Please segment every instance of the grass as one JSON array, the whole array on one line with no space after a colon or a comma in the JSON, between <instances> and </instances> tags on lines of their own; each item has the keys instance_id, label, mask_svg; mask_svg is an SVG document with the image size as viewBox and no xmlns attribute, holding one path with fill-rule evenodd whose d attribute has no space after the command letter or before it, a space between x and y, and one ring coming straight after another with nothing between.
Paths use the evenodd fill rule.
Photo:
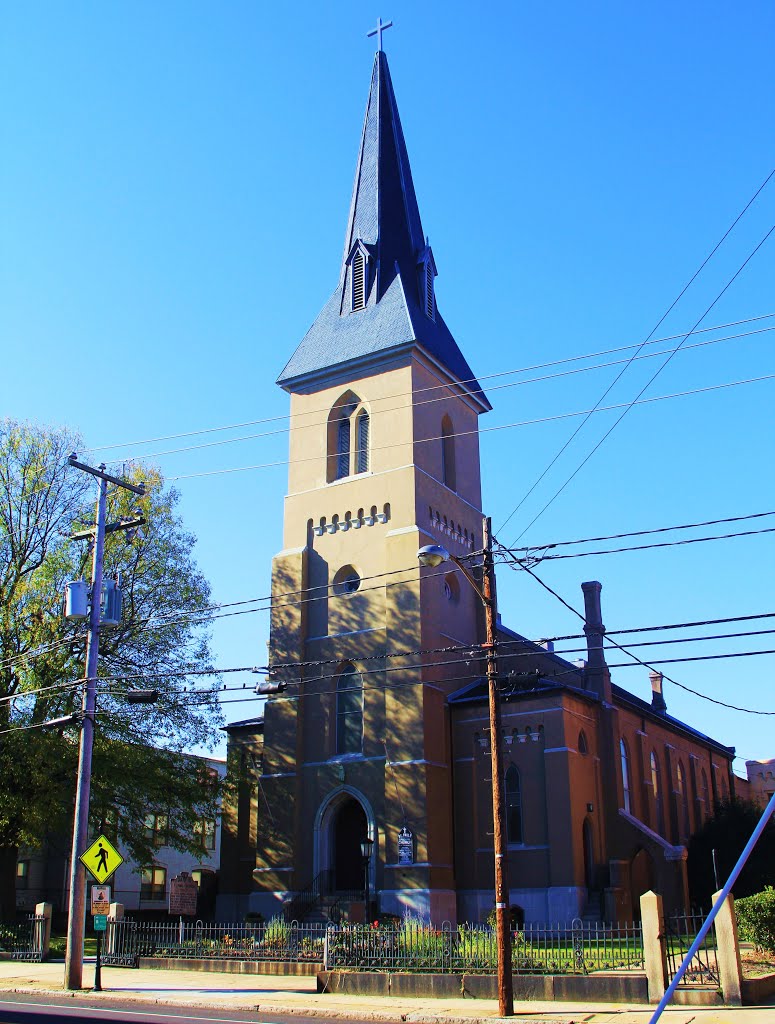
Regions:
<instances>
[{"instance_id":1,"label":"grass","mask_svg":"<svg viewBox=\"0 0 775 1024\"><path fill-rule=\"evenodd\" d=\"M66 951L66 936L62 935L52 935L51 939L49 959L64 959ZM86 937L84 941L84 956L96 956L96 937Z\"/></svg>"}]
</instances>

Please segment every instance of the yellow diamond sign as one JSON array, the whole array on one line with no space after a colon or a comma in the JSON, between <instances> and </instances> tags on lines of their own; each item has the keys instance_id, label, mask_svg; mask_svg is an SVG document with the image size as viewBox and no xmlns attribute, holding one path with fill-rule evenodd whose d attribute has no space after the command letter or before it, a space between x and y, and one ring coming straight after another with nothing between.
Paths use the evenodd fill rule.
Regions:
<instances>
[{"instance_id":1,"label":"yellow diamond sign","mask_svg":"<svg viewBox=\"0 0 775 1024\"><path fill-rule=\"evenodd\" d=\"M80 858L81 861L98 883L104 883L117 869L123 863L124 859L121 855L104 835L100 835L85 852Z\"/></svg>"}]
</instances>

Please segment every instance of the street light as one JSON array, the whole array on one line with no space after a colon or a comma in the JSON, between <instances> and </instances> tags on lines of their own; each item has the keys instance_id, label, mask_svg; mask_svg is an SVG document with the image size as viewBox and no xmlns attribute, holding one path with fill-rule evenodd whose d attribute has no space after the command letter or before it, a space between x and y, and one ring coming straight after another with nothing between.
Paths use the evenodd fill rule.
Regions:
<instances>
[{"instance_id":1,"label":"street light","mask_svg":"<svg viewBox=\"0 0 775 1024\"><path fill-rule=\"evenodd\" d=\"M500 1016L513 1016L513 991L507 871L507 854L505 837L499 691L495 642L496 602L492 545L491 520L487 516L483 521L483 570L481 587L466 565L439 544L426 545L418 550L418 560L421 566L435 568L447 560L454 563L474 589L484 605L486 630L484 649L486 653L490 727L494 850L496 932L498 959L497 968L499 1011Z\"/></svg>"},{"instance_id":2,"label":"street light","mask_svg":"<svg viewBox=\"0 0 775 1024\"><path fill-rule=\"evenodd\" d=\"M364 872L364 900L366 917L368 917L369 903L369 866L373 844L373 840L366 835L360 842L360 846Z\"/></svg>"}]
</instances>

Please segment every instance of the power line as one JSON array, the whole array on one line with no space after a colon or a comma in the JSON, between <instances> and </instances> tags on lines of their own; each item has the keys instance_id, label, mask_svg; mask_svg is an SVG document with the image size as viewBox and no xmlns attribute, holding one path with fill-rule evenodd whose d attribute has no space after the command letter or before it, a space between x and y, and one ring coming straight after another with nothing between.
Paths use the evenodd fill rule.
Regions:
<instances>
[{"instance_id":1,"label":"power line","mask_svg":"<svg viewBox=\"0 0 775 1024\"><path fill-rule=\"evenodd\" d=\"M417 662L407 665L358 668L360 676L380 675L462 665L483 659L486 655L483 644L475 643L449 647L401 652L390 652L347 659L340 658L306 662L274 664L269 671L287 668L298 670L311 667L317 668L341 666L344 659L353 664L435 654L465 654L463 658ZM105 684L140 681L151 682L166 678L178 678L256 672L256 668L249 666L238 667L168 671L102 676L99 681ZM627 649L745 638L774 634L775 628L691 637L678 637L667 639L629 643ZM569 655L587 653L586 645L575 648L551 651L540 648L538 642L525 639L521 641L497 641L498 650L515 643L531 645L534 649L505 655L512 661L521 658L534 659L548 654L563 658ZM248 685L230 686L224 684L206 691L178 691L177 695L202 692L214 693L244 690ZM692 661L736 657L737 653L703 655L671 660L680 661ZM332 673L322 673L315 676L300 676L294 682L307 684L332 679ZM553 673L537 668L534 672L542 677L553 677ZM740 657L773 652L767 651L739 652ZM606 637L606 642L617 649L624 650L622 646ZM563 639L584 639L583 634L575 634ZM644 627L644 631L669 627ZM629 664L611 667L636 667ZM578 672L580 668L576 667L567 671Z\"/></svg>"},{"instance_id":2,"label":"power line","mask_svg":"<svg viewBox=\"0 0 775 1024\"><path fill-rule=\"evenodd\" d=\"M638 404L641 397L670 362L681 347L680 343L638 392L635 398L624 409L621 414L543 507L515 539L515 543L526 533L551 505L606 440L633 407ZM768 239L775 229L774 223L719 292L698 319L693 327L686 335L684 340L690 336L694 330L726 292L753 257ZM771 178L775 171L773 170L767 180Z\"/></svg>"},{"instance_id":3,"label":"power line","mask_svg":"<svg viewBox=\"0 0 775 1024\"><path fill-rule=\"evenodd\" d=\"M775 374L770 374L756 377L659 396L587 410L576 411L471 430L454 432L443 437L460 437L497 432L502 430L542 424L585 415L589 412L599 413L624 409L628 411L633 407L678 398L683 398L695 395L773 379ZM293 460L279 460L255 465L177 475L168 477L167 481L175 481L231 474L300 464L305 462L318 461L326 456L317 455L298 458ZM389 444L370 447L370 451L384 450L405 446L407 442L397 442ZM430 437L415 439L413 445L444 440L442 435L435 435Z\"/></svg>"},{"instance_id":4,"label":"power line","mask_svg":"<svg viewBox=\"0 0 775 1024\"><path fill-rule=\"evenodd\" d=\"M673 678L662 673L664 679L672 683L681 689L703 699L715 704L746 713L766 716L775 715L775 712L762 711L740 707L711 697L699 691L680 683ZM583 621L586 621L583 615L563 598L531 570L525 566L520 567L570 611ZM616 647L633 660L643 667L655 670L653 665L643 661L622 645L614 641L609 641ZM757 654L775 653L775 652L761 651L763 652L751 652L750 656ZM612 667L633 667L629 665L617 665ZM699 658L691 660L707 660ZM662 664L668 663L663 660Z\"/></svg>"},{"instance_id":5,"label":"power line","mask_svg":"<svg viewBox=\"0 0 775 1024\"><path fill-rule=\"evenodd\" d=\"M554 455L547 466L512 511L499 529L503 529L529 496L555 464L585 425L592 414L605 399L612 389L625 373L631 363L641 350L649 341L691 286L759 195L775 174L775 167L768 175L739 213L721 237L677 295L662 315L633 355L631 359L617 375L610 385L606 388L593 409ZM679 343L678 349L694 331L729 285L727 285L716 299ZM527 530L523 530L513 543L519 540ZM645 387L649 386L655 377L652 378ZM543 514L548 505L538 513ZM644 388L636 397L640 397L643 393ZM671 355L661 369L670 361ZM533 525L534 519L526 529ZM607 433L602 440L606 440Z\"/></svg>"},{"instance_id":6,"label":"power line","mask_svg":"<svg viewBox=\"0 0 775 1024\"><path fill-rule=\"evenodd\" d=\"M28 690L20 690L12 694L8 694L0 696L0 702L9 702L9 703L42 693L57 690L63 690L76 688L84 683L84 679L78 679Z\"/></svg>"},{"instance_id":7,"label":"power line","mask_svg":"<svg viewBox=\"0 0 775 1024\"><path fill-rule=\"evenodd\" d=\"M0 668L13 667L16 663L28 660L33 660L46 654L51 653L58 648L78 642L78 637L69 637L55 641L51 641L34 649L29 652L15 655L9 657L0 662Z\"/></svg>"},{"instance_id":8,"label":"power line","mask_svg":"<svg viewBox=\"0 0 775 1024\"><path fill-rule=\"evenodd\" d=\"M766 511L751 514L657 528L573 540L559 541L542 544L536 544L526 547L508 549L513 553L517 551L549 550L557 547L600 542L653 534L743 521L775 515L775 511Z\"/></svg>"},{"instance_id":9,"label":"power line","mask_svg":"<svg viewBox=\"0 0 775 1024\"><path fill-rule=\"evenodd\" d=\"M576 558L627 552L640 551L671 547L757 535L775 532L775 527L717 535L651 543L652 544L635 545L610 549L560 554L535 555L519 559L521 564L528 561L532 564L538 564L543 561Z\"/></svg>"},{"instance_id":10,"label":"power line","mask_svg":"<svg viewBox=\"0 0 775 1024\"><path fill-rule=\"evenodd\" d=\"M279 415L224 425L130 441L81 449L82 455L117 448L130 448L136 446L180 439L286 420L290 418L290 412ZM641 342L531 365L510 370L499 371L487 375L454 382L461 384L478 383L485 380L539 370L574 362L610 355L636 348L641 349L645 343ZM775 313L770 313L717 325L703 329L694 333L706 333L755 322L773 317ZM384 396L380 400L413 396L442 389L448 391L456 385L444 383L393 395ZM654 345L680 338L682 333L649 341L648 344ZM327 416L330 412L330 407L307 411L304 416L319 415ZM754 332L747 332L733 337L745 337ZM119 459L115 462L127 461Z\"/></svg>"},{"instance_id":11,"label":"power line","mask_svg":"<svg viewBox=\"0 0 775 1024\"><path fill-rule=\"evenodd\" d=\"M336 584L332 582L275 594L268 594L232 602L218 602L187 614L192 617L203 616L202 622L210 620L203 618L211 612L244 605L263 603L266 607L251 609L247 613L267 611L289 605L278 603L281 599L311 595L307 600L312 601L333 597L350 599L352 594L342 595L331 592ZM557 547L666 532L718 524L743 521L775 515L775 512L763 512L712 520L591 538L569 541L557 541L528 548L510 549L500 546L500 551L508 553L519 562L516 551L548 550ZM154 626L187 621L178 613L171 613L167 616L151 617L137 621L139 625L150 624ZM361 583L417 571L417 563L400 569L392 570L361 577ZM422 578L426 580L446 575L455 569L450 566L438 573L425 573ZM481 554L477 550L462 557L469 562ZM397 585L418 582L416 577L410 580L398 581ZM380 587L358 589L360 593L380 589ZM730 619L714 620L714 622L735 621ZM477 569L478 562L469 566ZM705 622L696 625L709 624Z\"/></svg>"},{"instance_id":12,"label":"power line","mask_svg":"<svg viewBox=\"0 0 775 1024\"><path fill-rule=\"evenodd\" d=\"M629 365L635 361L657 358L679 349L670 349L641 355L636 355L627 360L616 360L526 379L493 386L488 389L488 393L535 383L540 383L618 365L625 361ZM290 432L290 426L285 426L276 429L214 441L206 442L144 454L138 458L150 460L248 441L284 435ZM773 331L775 327L765 327L731 336L705 340L692 345L683 346L682 351L685 352L723 342ZM325 428L332 410L328 409L324 420L300 424L297 429ZM431 404L448 400L449 394L436 397L413 403L413 409L418 409ZM372 416L383 416L402 410L404 406L394 406L384 409L372 410ZM119 461L123 463L136 461L135 457L129 456ZM394 396L384 396L374 402L388 400ZM449 385L436 385L433 390L439 387L449 388ZM521 371L505 371L514 374ZM429 389L422 389L415 394Z\"/></svg>"}]
</instances>

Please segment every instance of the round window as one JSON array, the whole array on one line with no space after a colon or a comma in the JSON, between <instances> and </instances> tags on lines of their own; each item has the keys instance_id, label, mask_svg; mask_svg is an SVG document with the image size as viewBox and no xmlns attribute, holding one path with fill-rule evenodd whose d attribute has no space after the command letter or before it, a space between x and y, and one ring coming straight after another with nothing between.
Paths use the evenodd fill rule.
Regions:
<instances>
[{"instance_id":1,"label":"round window","mask_svg":"<svg viewBox=\"0 0 775 1024\"><path fill-rule=\"evenodd\" d=\"M443 593L445 598L450 602L455 604L459 601L460 591L459 581L454 573L449 573L445 575L443 582Z\"/></svg>"},{"instance_id":2,"label":"round window","mask_svg":"<svg viewBox=\"0 0 775 1024\"><path fill-rule=\"evenodd\" d=\"M348 596L357 592L360 589L361 579L358 573L352 565L348 565L340 568L334 576L333 585L334 593L339 596Z\"/></svg>"}]
</instances>

